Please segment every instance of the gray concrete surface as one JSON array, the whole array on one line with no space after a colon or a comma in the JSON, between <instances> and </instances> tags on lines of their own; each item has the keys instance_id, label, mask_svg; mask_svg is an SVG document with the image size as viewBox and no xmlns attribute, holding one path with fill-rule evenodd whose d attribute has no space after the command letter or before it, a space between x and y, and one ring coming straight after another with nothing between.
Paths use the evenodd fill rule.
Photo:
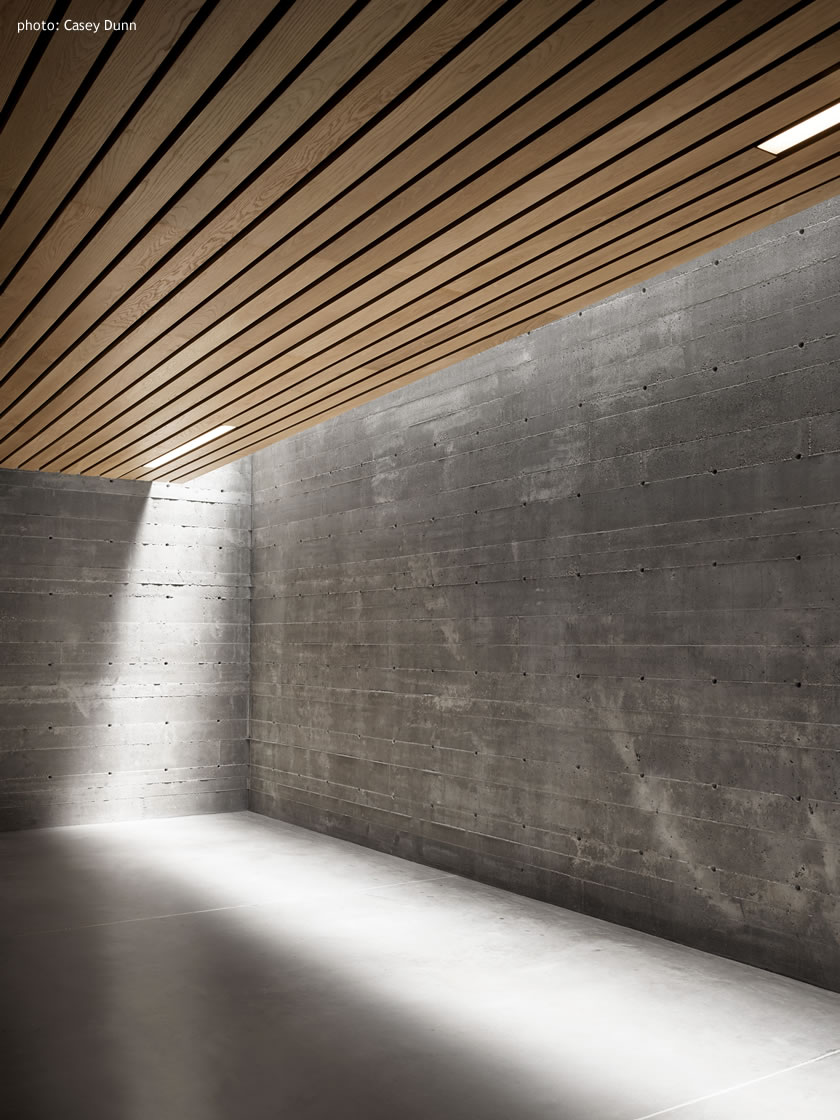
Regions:
<instances>
[{"instance_id":1,"label":"gray concrete surface","mask_svg":"<svg viewBox=\"0 0 840 1120\"><path fill-rule=\"evenodd\" d=\"M832 993L246 812L210 816L38 830L0 835L0 975L4 997L0 1003L3 1114L18 1120L276 1120L640 1120L661 1115L687 1120L836 1120L840 1077L840 995Z\"/></svg>"},{"instance_id":2,"label":"gray concrete surface","mask_svg":"<svg viewBox=\"0 0 840 1120\"><path fill-rule=\"evenodd\" d=\"M250 805L251 809L840 990L840 655L837 592L840 477L840 199L835 199L593 307L268 448L254 457Z\"/></svg>"},{"instance_id":3,"label":"gray concrete surface","mask_svg":"<svg viewBox=\"0 0 840 1120\"><path fill-rule=\"evenodd\" d=\"M228 467L184 487L8 470L0 471L0 829L245 808L246 799L250 565L250 462Z\"/></svg>"}]
</instances>

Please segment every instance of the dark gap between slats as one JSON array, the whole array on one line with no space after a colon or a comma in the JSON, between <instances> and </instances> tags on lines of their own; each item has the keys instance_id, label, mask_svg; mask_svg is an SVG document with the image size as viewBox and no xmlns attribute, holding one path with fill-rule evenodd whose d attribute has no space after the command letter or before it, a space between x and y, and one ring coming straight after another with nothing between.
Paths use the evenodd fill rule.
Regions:
<instances>
[{"instance_id":1,"label":"dark gap between slats","mask_svg":"<svg viewBox=\"0 0 840 1120\"><path fill-rule=\"evenodd\" d=\"M317 174L322 173L325 168L354 144L371 128L381 119L393 110L392 109L423 84L439 69L473 41L479 34L483 34L488 28L510 8L515 6L518 0L509 0L509 3L496 13L471 34L467 36L440 61L426 71L399 96L387 105L359 130L312 171L274 203L265 209L257 219L237 235L226 242L225 246L200 266L191 272L189 277L183 281L151 308L136 320L116 339L106 347L80 370L65 382L63 387L57 391L43 403L48 404L58 396L67 385L71 384L85 373L92 365L103 357L108 351L122 342L127 335L137 328L159 309L180 293L184 286L192 282L211 266L243 237L252 232L263 221L274 212L294 194L309 182ZM333 108L335 103L342 99L346 92L366 75L368 70L379 64L383 57L402 42L409 32L413 33L416 29L415 25L425 21L419 18L425 16L426 8L413 22L400 33L399 41L393 40L369 63L364 71L359 71L349 83L332 98L330 102L321 109L318 114L312 117L291 137L241 184L200 223L191 229L185 241L195 236L205 224L211 221L238 195L259 175L263 173L267 166L276 161L284 153L287 148L303 136L309 129L312 123L316 123L320 118ZM54 366L65 358L72 350L82 340L108 317L112 309L106 312L51 364L17 399L20 400L28 389L38 384L43 378L47 376ZM313 218L331 206L346 193L358 186L368 175L364 175L343 191L326 206L315 212L304 222L294 229L289 236L299 231ZM563 24L571 13L567 13L566 17L558 21L545 33L537 37L513 56L514 60L533 48L540 41ZM285 84L264 100L237 132L241 130L248 124L253 123L251 119L263 111L267 103L274 100L278 95L278 90L282 93L288 83L288 79ZM231 143L232 139L228 139L205 163L193 177L190 183L204 173L210 164L215 161L220 152ZM249 268L255 265L278 246L274 246L256 258L254 262L231 279L225 287L236 282ZM155 270L160 269L166 262L171 255L183 248L183 244L179 243L171 249L169 253L154 266ZM104 384L119 372L127 362L134 360L137 355L132 358L102 379L96 386ZM217 289L189 311L187 315L192 314L216 295L219 289ZM148 279L147 275L119 298L123 300L127 298ZM24 362L37 348L43 341L43 336L18 363L15 368ZM491 77L497 76L510 65L510 60L495 70ZM63 314L62 318L70 313L75 305L84 297L86 293L82 293L73 304ZM107 272L114 263L107 269L103 270L99 277L88 286L87 293ZM571 11L574 13L587 6L590 0L586 0ZM472 96L474 89L454 104L459 105ZM159 335L140 350L138 354L142 354L143 350L152 345L163 335ZM165 334L176 327L181 320L178 321L162 333ZM451 108L438 116L437 121L450 113ZM412 142L413 138L396 149L399 151ZM435 0L433 7L437 7L446 0ZM9 438L22 425L19 425L4 438ZM377 167L381 166L389 161L393 155L382 161ZM282 278L287 273L280 273L272 282ZM257 292L248 299L256 298L261 292ZM662 0L657 1L648 7L655 7ZM167 205L171 206L177 197L169 201ZM296 264L296 268L308 258L308 257ZM88 239L93 236L95 231L91 231ZM151 221L156 221L162 211ZM295 70L301 70L302 63ZM137 235L134 241L138 240L141 235ZM333 238L324 244L332 243ZM184 347L180 347L174 353L178 352ZM431 166L437 166L440 160ZM476 89L487 83L483 82ZM340 232L344 233L349 226ZM42 291L37 298L41 299ZM197 337L206 332L202 331ZM296 71L293 77L298 76ZM229 313L234 313L236 308ZM192 343L184 343L185 346ZM459 145L457 149L464 145ZM153 158L157 159L157 155Z\"/></svg>"},{"instance_id":2,"label":"dark gap between slats","mask_svg":"<svg viewBox=\"0 0 840 1120\"><path fill-rule=\"evenodd\" d=\"M273 335L257 344L248 351L237 355L219 369L214 371L201 380L190 384L190 388L192 389L216 377L231 365L242 360L243 357L267 344L273 339L282 335L283 331L278 331ZM642 141L620 154L624 155L629 154L646 144L651 140L672 130L677 129L697 111L693 109L680 118L647 137ZM432 265L411 277L401 281L377 296L371 299L365 304L360 305L360 309L366 306L374 306L379 299L392 293L400 287L413 282L425 271L439 266L439 264L446 260L448 256L443 256ZM692 144L664 160L647 168L643 171L625 181L624 185L630 185L671 162L675 159L693 149L696 145ZM588 172L567 184L562 188L550 195L546 196L545 202L551 201L552 198L558 197L568 190L580 184L586 179L604 169L608 165L605 163L600 165L590 172ZM531 238L529 237L512 244L499 251L483 261L458 274L456 278L462 277L475 269L482 268L491 260L503 255L511 249L523 244ZM767 108L789 96L827 74L830 71L826 71L815 77L811 77L805 80L792 90L789 90L768 102L761 108ZM713 195L731 183L741 180L746 180L753 172L751 171L738 176L734 179L727 180L723 183L718 183L714 187L693 199L693 202L701 201L705 197ZM744 116L740 117L716 130L709 134L704 141L713 139L723 134L730 129L739 125L750 117L755 115L754 110ZM753 81L767 71L778 64L778 60L752 75L736 84L719 97L727 96ZM675 183L644 199L644 205L653 199L677 189L691 182L694 176L688 176L683 179ZM555 246L511 270L507 273L501 273L499 278L502 278L511 272L526 267L542 256L555 252L565 244L570 244L577 238L573 238L565 242L560 242ZM480 241L490 237L503 228L506 223L502 223L475 240L453 251L449 256L454 256ZM607 197L610 192L605 193L590 201L584 206L579 207L575 210L563 215L556 224L567 219L572 216L586 210L589 206L593 205ZM587 233L592 232L602 226L610 224L615 220L637 209L640 204L636 204L612 216L604 222L599 223L597 226L593 226L591 231L587 231ZM351 338L356 334L366 332L372 326L387 319L393 312L389 313L361 327L346 337ZM710 170L715 167L722 166L731 159L751 149L752 145L742 148L714 164L709 165ZM250 373L253 373L281 359L283 355L276 355L253 367ZM194 364L175 376L179 377L210 357L216 351L211 351L210 354L204 356L196 361ZM687 204L682 202L680 205L664 212L657 216L657 220L669 216ZM189 410L181 415L187 415L195 409L199 408L213 398L207 397L205 401L199 402L191 406ZM119 416L112 419L108 424L104 425L94 433L89 433L86 439L100 431L115 423L119 420ZM324 370L330 367L326 366L317 372L309 375L297 384L305 384L306 380L312 377L319 376ZM426 294L430 294L439 288L446 287L452 278L450 280L442 282L429 290ZM796 49L784 57L789 58L816 41L812 39L809 43L802 47ZM402 325L398 330L403 331L416 323L421 322L423 317L421 317L411 323ZM712 104L720 98L716 97L711 99L698 107L698 109L702 109ZM545 231L551 228L551 224L542 228L530 237L541 236ZM309 355L309 356L297 363L299 365L310 361L319 354ZM629 236L640 228L641 226L628 231L620 236L623 238ZM301 341L305 342L312 338L317 336L320 331L312 335L295 343L295 346L299 345ZM283 393L295 387L294 383L284 385ZM293 372L295 366L293 366L283 372L285 376ZM352 354L342 355L341 362L352 356ZM153 396L155 392L159 392L162 386L150 392L149 396ZM533 283L538 281L541 277L535 277L527 283ZM276 312L277 308L261 317L261 319ZM460 298L466 298L473 293L468 292L463 294ZM139 401L130 407L132 408L138 407L143 401ZM257 391L256 387L248 390L248 394ZM368 345L374 345L385 340L381 339ZM229 403L233 406L239 398L236 398ZM331 346L321 351L320 353L327 353ZM307 316L302 316L297 322L304 321ZM66 464L67 467L75 466L75 462ZM568 153L564 153L558 160L565 158ZM502 198L505 192L504 192L496 198ZM177 414L172 420L178 419ZM552 164L545 164L546 168ZM764 169L762 168L757 168L756 171ZM327 306L326 302L321 307ZM227 345L228 340L222 345ZM63 453L65 456L69 451ZM509 220L516 220L515 217ZM238 337L235 334L232 338ZM515 292L515 288L510 290ZM270 398L266 398L266 403ZM60 458L64 456L59 456L55 458ZM614 237L613 241L618 240ZM250 326L244 329L250 329ZM128 408L126 412L131 411ZM556 160L550 163L557 162Z\"/></svg>"},{"instance_id":3,"label":"dark gap between slats","mask_svg":"<svg viewBox=\"0 0 840 1120\"><path fill-rule=\"evenodd\" d=\"M675 41L677 41L691 34L695 31L696 31L698 24L693 25L693 27L688 29L684 32L680 33L680 35L671 39L669 43L665 45L657 51L652 53L645 61L648 61L651 57L655 57L655 55L660 53L660 52L665 50L669 48L668 47L673 45ZM714 18L720 13L720 7L718 7L711 13L706 17L705 17L703 21L699 21L702 23L705 23ZM645 104L649 103L650 100L654 100L662 96L664 91L660 91L657 95L655 95L651 98ZM664 92L667 92L667 90L673 88L680 83L676 83L671 83L666 89ZM723 52L718 56L716 56L717 58L724 57L728 52L728 50ZM742 43L747 40L751 39L753 36L751 35L746 37L744 38L746 39L739 41ZM522 147L525 143L529 143L533 138L533 136L527 141L523 142L523 145L518 145ZM737 44L731 48L728 49L732 50L737 49L737 48L739 44ZM236 360L240 360L243 355L239 355ZM682 81L687 80L684 78L680 80ZM539 87L541 88L544 87L546 83L543 83L543 87ZM763 30L766 30L766 24ZM640 64L642 65L646 64L644 62ZM635 70L637 68L635 67L631 69ZM221 372L219 371L215 371L215 373ZM263 343L258 344L263 346ZM545 127L551 127L551 125L547 126ZM535 134L539 136L539 133ZM597 94L597 92L595 96L599 95ZM541 130L539 131L545 131L543 130L545 129ZM690 77L691 75L686 76ZM200 407L198 406L193 406L196 407ZM773 21L771 22L775 22L777 21ZM797 49L801 49L803 48L799 48ZM264 341L268 341L270 340L266 340ZM308 313L311 314L312 312ZM272 360L276 360L276 357L275 359ZM259 320L256 321L259 322ZM636 111L638 110L633 110ZM509 154L511 153L506 153ZM507 192L502 192L505 193ZM256 367L259 368L261 367ZM213 376L215 375L210 375Z\"/></svg>"},{"instance_id":4,"label":"dark gap between slats","mask_svg":"<svg viewBox=\"0 0 840 1120\"><path fill-rule=\"evenodd\" d=\"M24 63L0 113L0 131L5 127L38 65L51 39L48 34L39 34ZM57 0L47 19L48 22L57 22L62 19L69 5L70 0Z\"/></svg>"},{"instance_id":5,"label":"dark gap between slats","mask_svg":"<svg viewBox=\"0 0 840 1120\"><path fill-rule=\"evenodd\" d=\"M51 287L87 247L147 175L166 150L186 129L245 60L269 30L288 9L293 0L288 0L284 5L279 5L250 38L187 114L104 212L95 224L18 317L0 342L4 341L30 313ZM57 216L61 208L69 202L73 194L93 172L107 149L119 138L130 119L141 108L143 103L198 30L198 16L205 12L208 16L219 0L208 0L184 35L168 54L165 63L151 78L94 159L77 179L48 224L30 246L30 253ZM7 374L0 378L0 387L48 336L47 331ZM55 362L27 387L33 388L49 373ZM11 409L25 394L26 390L6 407ZM72 307L65 311L63 317L72 311ZM20 258L19 268L26 258Z\"/></svg>"},{"instance_id":6,"label":"dark gap between slats","mask_svg":"<svg viewBox=\"0 0 840 1120\"><path fill-rule=\"evenodd\" d=\"M367 4L368 0L358 0L287 75L285 79L272 91L181 186L145 225L91 281L11 369L0 385L37 351L55 327L59 326L125 256L144 240L165 215L213 166L224 154L293 83L329 44ZM46 292L116 213L131 192L170 146L172 140L182 129L175 129L104 213L101 218L21 314L0 343L4 340L34 308ZM153 270L159 270L212 220L268 166L308 129L303 126L196 225L153 266ZM85 339L113 313L112 305L53 361L7 408L13 406L29 389L38 384ZM212 87L213 97L245 58L245 47L252 49L265 37L267 20L250 38L234 60L240 60L236 68L231 62ZM367 75L368 64L357 72L309 121L316 122L335 106L357 82ZM120 302L129 298L149 280L147 273L120 296ZM446 0L433 0L408 27L412 29L428 9L437 7ZM65 385L73 383L82 374L77 374L65 381ZM395 43L392 39L384 49L385 53ZM288 9L288 3L281 8L281 17ZM54 399L55 393L45 403Z\"/></svg>"},{"instance_id":7,"label":"dark gap between slats","mask_svg":"<svg viewBox=\"0 0 840 1120\"><path fill-rule=\"evenodd\" d=\"M547 79L542 83L533 91L521 99L514 105L508 108L504 113L499 115L490 122L481 128L472 136L444 156L431 165L432 167L436 167L452 154L452 152L456 152L468 144L472 142L475 138L494 125L511 111L515 110L525 103L552 84L557 78L574 69L579 63L587 58L592 54L595 53L607 43L616 38L625 31L628 27L637 22L657 7L658 7L661 0L655 0L655 2L647 6L638 13L631 19L626 21L617 29L601 40L591 48L582 54L576 57L576 59L551 77ZM523 56L541 41L554 32L574 15L587 6L586 4L580 4L566 13L563 18L555 22L551 27L524 46L510 59L498 67L480 83L470 91L459 99L454 105L447 108L443 113L439 114L437 118L428 125L425 131L432 127L451 112L454 111L454 108L462 104L472 96L473 96L476 90L480 90L484 86L497 77L515 61ZM203 270L211 265L217 257L223 253L241 237L243 236L251 230L261 221L266 217L269 212L273 212L284 201L293 193L294 193L301 187L301 183L299 183L289 192L285 195L272 206L271 211L265 211L251 226L244 230L235 238L231 239L219 253L213 258L204 263L200 269L195 270L186 281L182 282L185 284L195 279ZM332 159L337 157L343 150L352 145L365 130L370 127L373 127L379 117L384 116L393 109L394 105L407 96L414 90L410 86L401 96L401 97L382 109L379 114L375 117L366 125L365 129L358 132L346 142L337 152L332 154L327 161L323 161L321 165L312 172L303 182L307 181L313 174L322 172L326 163L331 162ZM157 309L165 304L169 299L174 297L180 290L183 285L180 285L171 292L153 308L148 312L142 318L137 320L121 337L122 338L137 326L149 315L154 313ZM453 50L449 52L450 55L454 55L458 53L463 49L464 45L470 41L476 35L483 32L491 22L495 22L495 16L493 20L487 21L470 36L461 41ZM404 184L401 188L391 194L376 207L372 208L373 209L367 213L372 213L382 205L386 203L398 195L402 191L422 177L426 172L423 172L410 180L408 184ZM107 353L107 349L118 344L122 340L117 338L109 347L104 350L82 370L67 382L65 382L65 386L83 374L90 365L101 358L104 353ZM324 247L332 243L335 238L343 235L350 226L343 228L338 234L336 234L313 251L316 253L322 251ZM463 183L458 185L435 201L432 205L441 200L462 187L469 184L473 179L468 179ZM413 86L417 86L421 85L426 81L427 81L433 70L431 69L427 71L417 79ZM104 384L119 372L119 369L124 367L121 366L99 382L97 386ZM360 183L368 176L364 175L356 182L346 189L351 190ZM49 399L46 403L56 398L63 391L59 388ZM246 328L244 329L250 329L250 327L259 323L266 316L261 316ZM529 143L533 137L517 146L513 151L517 150ZM449 57L445 56L443 60L432 69L437 69L447 61ZM426 207L413 216L409 221L413 220L425 212ZM233 278L229 283L233 283L248 269L244 269L238 276ZM682 33L670 41L671 42L678 41L684 33ZM286 274L284 273L273 279L272 284ZM299 267L308 257L296 263L295 267ZM291 232L296 233L298 229L302 228L308 223L303 223L295 230ZM260 293L258 292L248 298L250 299L257 298ZM9 437L22 426L19 424L13 432L9 433ZM545 130L541 130L534 136L539 136ZM192 314L198 308L194 308L187 314ZM242 188L242 184L240 186L235 193L239 193ZM65 355L63 355L55 361L61 361ZM336 271L338 270L333 270L325 275L328 276L332 275L332 271ZM392 232L398 230L402 226L397 226ZM41 376L46 376L49 371L48 369ZM267 254L263 253L260 258L257 258L258 261ZM507 158L507 155L512 154L509 152L503 157L498 158ZM137 286L139 286L145 281L139 281ZM155 340L154 340L148 344L149 346L153 345ZM327 207L323 207L318 213L322 212ZM72 348L71 346L65 353L69 353ZM381 164L376 166L384 164L388 160L383 160ZM230 341L238 336L238 335L233 335ZM710 17L706 17L701 23L706 21ZM207 297L207 299L211 299L215 293L212 295ZM195 338L189 343L184 345L191 345ZM197 305L200 307L206 300ZM191 236L196 232L193 230L190 235ZM712 14L718 11L717 7ZM205 332L201 331L198 337ZM399 150L407 145L402 145ZM393 158L393 154L387 158ZM266 314L273 314L273 311ZM212 326L205 329L212 329ZM181 372L188 372L186 369ZM103 315L103 319L108 316ZM587 102L585 101L580 104L584 104ZM128 360L131 361L135 359L133 358ZM491 163L489 167L494 166ZM162 262L159 262L158 268ZM303 289L304 292L309 289ZM93 330L94 326L89 329ZM330 205L334 204L334 200ZM377 242L373 242L374 246ZM170 359L173 355L169 355ZM314 216L313 214L309 220ZM389 234L385 236L390 236L390 232ZM272 251L271 249L266 252ZM63 455L68 453L64 452ZM273 160L276 157L272 157ZM314 285L310 285L311 288ZM182 349L180 346L178 349ZM123 363L124 366L127 363ZM697 24L694 25L696 28ZM126 293L127 295L131 293ZM41 429L42 431L46 429ZM233 312L228 313L232 314Z\"/></svg>"},{"instance_id":8,"label":"dark gap between slats","mask_svg":"<svg viewBox=\"0 0 840 1120\"><path fill-rule=\"evenodd\" d=\"M199 473L205 473L213 469L215 464L227 461L232 455L239 456L248 454L248 448L267 436L281 438L284 430L297 426L292 413L271 420L262 428L249 434L242 449L234 452L235 441L230 441L222 454L205 465L201 465ZM740 218L735 222L722 226L717 232L722 234L765 212L770 212L780 205L784 205L833 181L840 180L840 174L831 174L820 183L811 185L804 190L777 201L762 210L756 211L747 218ZM447 364L447 359L462 352L466 348L461 346L443 355L439 355L430 362L421 363L409 370L405 370L390 380L378 383L374 388L379 391L388 385L399 386L402 381L430 365L437 369ZM184 473L166 477L171 481L185 480L195 471L200 459L198 455L193 461L181 464L188 468ZM511 338L526 329L532 316L528 316L504 328ZM318 423L318 416L330 411L335 406L330 404L330 400L327 396L323 402L327 407L305 418L307 427ZM365 397L369 390L369 386L341 402L342 409L353 408L353 402ZM471 352L481 349L482 343L493 340L499 332L494 330L487 335L468 344ZM605 284L599 284L590 289L576 292L572 298L576 301L604 290ZM671 251L658 258L654 258L645 264L654 269L659 262L667 262L675 253ZM622 275L607 281L610 287L621 283ZM275 433L272 429L274 424L280 424L287 420L291 421ZM370 375L365 380L388 372L384 370ZM707 240L710 234L704 234L702 238L697 239L697 243ZM695 242L686 242L683 248L690 249ZM631 275L639 270L637 266L624 275ZM826 162L837 157L828 157ZM558 309L563 306L563 301L558 305ZM307 408L319 402L312 402ZM364 385L362 380L357 385Z\"/></svg>"},{"instance_id":9,"label":"dark gap between slats","mask_svg":"<svg viewBox=\"0 0 840 1120\"><path fill-rule=\"evenodd\" d=\"M490 25L496 22L498 13L505 14L509 8L516 5L520 0L511 0L507 4L471 34L465 38L415 81L401 94L386 105L361 129L345 141L317 166L309 172L282 196L261 212L260 216L227 242L222 250L191 273L190 277L162 299L127 329L121 336L102 351L94 361L98 360L119 343L129 334L173 298L180 294L183 288L206 270L214 265L227 250L249 235L264 221L315 178L323 173L333 161L355 145L364 134L388 115L408 96L412 94L468 46L480 34L484 34ZM226 289L232 287L248 272L281 246L285 240L296 235L315 219L332 208L348 194L356 189L375 173L383 168L406 149L414 143L417 137L425 134L468 101L489 82L497 77L524 54L531 50L550 34L554 33L567 19L569 15L574 14L589 4L592 0L585 0L565 17L554 24L544 33L532 40L486 78L468 91L435 117L421 131L414 133L368 171L332 197L329 202L311 213L308 217L285 235L283 239L263 251L222 286L214 290L172 324L140 348L133 357L128 359L102 380L99 384L103 384L171 331ZM226 312L226 316L233 315L252 300L258 298L269 287L287 275L315 254L344 234L356 224L372 214L383 205L396 197L402 190L411 185L463 147L472 142L484 130L480 130L467 140L453 148L384 199L378 204L367 211L358 219L344 227L327 241L321 243L316 250L308 254L288 269L277 274L273 279ZM185 343L176 349L168 356L168 360L196 341L215 327L214 323L195 334L189 343ZM233 341L242 331L230 335L229 341ZM515 108L529 98L523 98L512 107ZM260 322L263 316L253 322Z\"/></svg>"},{"instance_id":10,"label":"dark gap between slats","mask_svg":"<svg viewBox=\"0 0 840 1120\"><path fill-rule=\"evenodd\" d=\"M322 411L313 415L316 416L334 406L330 405L330 396L326 395L321 397L320 401L313 401L299 409L291 412L285 410L282 416L276 416L272 419L267 417L268 423L258 430L251 432L246 436L241 435L237 438L245 439L250 443L254 442L258 439L263 437L266 432L274 425L289 419L295 424L294 417L299 411L303 411L314 406L319 403L326 403L329 408L321 410ZM797 192L785 199L774 202L770 206L765 208L766 211L771 211L776 207L785 203L798 196L798 194L804 194L817 189L825 183L833 181L837 177L837 169L835 168L832 173L819 183L811 185L801 192ZM570 299L578 300L603 289L604 281L589 289L586 289L576 292L571 296L561 302L557 307L562 307L564 303L569 302ZM654 257L645 263L645 267L655 268L659 262L665 262L674 255L675 250L670 250L658 257ZM398 384L402 379L410 376L421 369L426 365L431 363L421 363L410 370L403 371L391 380L396 384ZM605 268L609 268L611 265L620 261L625 257L639 252L641 249L634 249L626 253L620 254L611 261L598 266L599 271ZM765 210L759 210L750 215L746 218L740 218L735 222L721 226L719 232L723 232L732 227L736 227L746 221L758 214L762 213ZM533 313L532 313L510 327L503 328L505 331L515 332L520 325L524 329L531 320ZM445 364L446 358L453 354L458 353L461 348L457 349L446 354L435 358L433 361L435 368L439 368L441 363ZM341 402L343 408L351 408L351 402L355 400L369 390L365 389L359 393L355 394ZM810 170L825 163L830 163L836 160L836 156L831 156L810 167L797 172L797 175L803 174ZM368 375L355 384L360 386L372 378L376 378L387 372L387 369L377 371ZM499 333L497 328L488 335L474 342L467 344L471 347L478 346L483 342L494 337ZM584 271L575 277L563 283L563 287L567 287L584 279L588 273ZM710 211L702 217L704 218L697 219L688 225L680 228L690 230L692 226L708 219L708 217L714 215L715 211ZM785 182L784 178L767 187L765 187L755 194L759 195L765 191L774 189ZM744 200L740 198L736 203L730 204L720 210L720 214L724 214L730 209ZM323 390L328 393L331 382L332 381L313 387L319 390ZM432 345L436 346L444 345L446 341L457 340L458 335L456 333L450 340L444 339L439 340ZM606 282L611 286L621 281L622 275L621 275ZM623 275L631 275L637 272L640 266L635 264L628 272ZM697 239L698 243L706 240L713 235L708 233ZM506 315L514 313L518 308L513 307L502 313ZM534 299L545 299L549 297L551 293L544 293ZM494 316L487 320L485 324L492 324L499 316ZM248 423L259 423L261 417L253 417ZM390 380L379 383L375 388L379 388L384 385L391 384ZM435 332L446 328L447 323L435 328ZM291 408L294 404L294 399L287 402L286 408ZM524 308L528 306L531 300L526 300L520 306ZM411 343L405 343L396 348L396 353L405 346ZM666 236L671 237L675 232L679 233L680 229L669 232ZM460 321L460 315L449 321L456 323ZM337 376L343 377L354 372L351 370ZM477 330L482 324L478 324L471 327L470 330ZM117 464L111 469L115 471L119 470L121 464ZM695 242L686 242L684 247L689 247ZM495 299L489 302L487 306L491 307L496 300ZM287 386L283 391L290 389L296 386ZM187 426L196 422L195 420L191 420ZM230 418L236 421L237 417L235 415ZM382 357L387 356L387 351L386 353L377 357ZM423 354L419 354L414 356L420 358ZM655 246L656 242L652 242L652 246ZM509 337L514 337L512 332ZM304 385L305 381L298 384ZM475 308L476 312L481 308ZM416 338L422 338L422 334ZM124 459L124 463L130 461ZM200 451L197 453L200 458ZM581 259L585 259L585 254ZM91 469L95 469L96 464ZM312 419L313 423L317 421ZM748 195L746 198L752 197Z\"/></svg>"},{"instance_id":11,"label":"dark gap between slats","mask_svg":"<svg viewBox=\"0 0 840 1120\"><path fill-rule=\"evenodd\" d=\"M119 45L119 36L110 35L103 49L99 53L57 122L7 203L0 217L0 227L6 222L23 196L60 135L78 109L101 72ZM0 287L0 292L6 289L66 204L70 195L80 183L80 179L62 199L45 224L11 269ZM141 9L144 0L134 0L122 15L124 19L131 20ZM112 140L110 136L100 148L99 159L110 148ZM41 35L41 39L48 40L48 35ZM218 1L212 0L213 5Z\"/></svg>"}]
</instances>

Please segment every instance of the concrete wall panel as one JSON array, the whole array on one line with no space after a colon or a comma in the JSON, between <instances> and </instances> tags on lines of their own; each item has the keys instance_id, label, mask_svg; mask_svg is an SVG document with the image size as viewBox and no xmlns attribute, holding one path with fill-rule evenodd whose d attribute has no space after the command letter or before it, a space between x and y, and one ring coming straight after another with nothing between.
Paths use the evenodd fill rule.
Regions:
<instances>
[{"instance_id":1,"label":"concrete wall panel","mask_svg":"<svg viewBox=\"0 0 840 1120\"><path fill-rule=\"evenodd\" d=\"M184 487L19 471L0 471L0 829L242 809L247 804L250 553L250 463L230 466Z\"/></svg>"},{"instance_id":2,"label":"concrete wall panel","mask_svg":"<svg viewBox=\"0 0 840 1120\"><path fill-rule=\"evenodd\" d=\"M266 449L253 458L251 808L834 988L840 988L840 515L840 297L840 200L833 200L603 302Z\"/></svg>"}]
</instances>

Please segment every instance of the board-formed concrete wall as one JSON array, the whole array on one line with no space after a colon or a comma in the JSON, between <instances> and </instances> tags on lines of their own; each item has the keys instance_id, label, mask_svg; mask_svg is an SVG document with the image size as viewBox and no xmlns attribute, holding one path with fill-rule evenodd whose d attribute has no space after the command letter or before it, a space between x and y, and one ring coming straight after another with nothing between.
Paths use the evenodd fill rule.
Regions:
<instances>
[{"instance_id":1,"label":"board-formed concrete wall","mask_svg":"<svg viewBox=\"0 0 840 1120\"><path fill-rule=\"evenodd\" d=\"M0 829L239 809L246 807L250 529L250 461L215 472L184 487L8 470L0 471Z\"/></svg>"},{"instance_id":2,"label":"board-formed concrete wall","mask_svg":"<svg viewBox=\"0 0 840 1120\"><path fill-rule=\"evenodd\" d=\"M254 457L254 515L250 804L253 809L830 987L840 988L840 610L840 339L840 199L836 199L599 304L264 450Z\"/></svg>"}]
</instances>

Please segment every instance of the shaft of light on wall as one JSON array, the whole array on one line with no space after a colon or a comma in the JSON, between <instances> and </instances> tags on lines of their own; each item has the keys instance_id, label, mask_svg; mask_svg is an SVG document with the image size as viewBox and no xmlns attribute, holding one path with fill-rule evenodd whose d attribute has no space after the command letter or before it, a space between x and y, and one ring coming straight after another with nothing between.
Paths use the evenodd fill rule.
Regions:
<instances>
[{"instance_id":1,"label":"shaft of light on wall","mask_svg":"<svg viewBox=\"0 0 840 1120\"><path fill-rule=\"evenodd\" d=\"M234 425L221 425L202 435L170 451L146 464L144 469L152 469L162 465L234 429Z\"/></svg>"},{"instance_id":2,"label":"shaft of light on wall","mask_svg":"<svg viewBox=\"0 0 840 1120\"><path fill-rule=\"evenodd\" d=\"M840 101L830 107L774 136L758 145L760 149L775 155L801 143L839 123L840 123Z\"/></svg>"}]
</instances>

